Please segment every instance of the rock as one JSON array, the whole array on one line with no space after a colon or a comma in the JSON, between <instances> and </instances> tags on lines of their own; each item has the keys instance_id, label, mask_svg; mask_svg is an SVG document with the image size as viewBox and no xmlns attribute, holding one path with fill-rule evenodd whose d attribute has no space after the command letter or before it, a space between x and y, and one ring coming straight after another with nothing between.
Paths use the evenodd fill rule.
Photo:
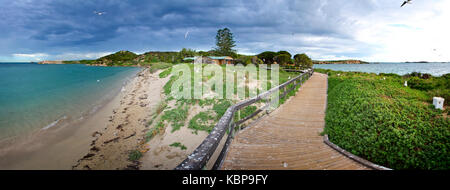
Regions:
<instances>
[{"instance_id":1,"label":"rock","mask_svg":"<svg viewBox=\"0 0 450 190\"><path fill-rule=\"evenodd\" d=\"M138 98L142 100L143 99L147 99L148 97L148 95L146 94L144 94L142 95Z\"/></svg>"},{"instance_id":2,"label":"rock","mask_svg":"<svg viewBox=\"0 0 450 190\"><path fill-rule=\"evenodd\" d=\"M82 160L95 156L95 154L89 153L83 157Z\"/></svg>"},{"instance_id":3,"label":"rock","mask_svg":"<svg viewBox=\"0 0 450 190\"><path fill-rule=\"evenodd\" d=\"M99 151L99 147L98 149L96 146L93 147L89 150L97 152Z\"/></svg>"},{"instance_id":4,"label":"rock","mask_svg":"<svg viewBox=\"0 0 450 190\"><path fill-rule=\"evenodd\" d=\"M95 131L92 135L92 137L97 137L102 135L103 134L97 131Z\"/></svg>"}]
</instances>

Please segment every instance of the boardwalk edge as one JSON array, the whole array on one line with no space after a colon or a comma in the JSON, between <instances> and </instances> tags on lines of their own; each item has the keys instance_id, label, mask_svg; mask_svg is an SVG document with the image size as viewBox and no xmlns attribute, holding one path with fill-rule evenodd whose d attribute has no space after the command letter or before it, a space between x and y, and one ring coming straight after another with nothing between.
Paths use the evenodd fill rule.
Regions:
<instances>
[{"instance_id":1,"label":"boardwalk edge","mask_svg":"<svg viewBox=\"0 0 450 190\"><path fill-rule=\"evenodd\" d=\"M375 164L367 160L357 156L341 148L330 141L329 140L328 135L324 135L324 143L326 144L338 152L351 159L363 165L376 170L391 170L393 169L389 168Z\"/></svg>"}]
</instances>

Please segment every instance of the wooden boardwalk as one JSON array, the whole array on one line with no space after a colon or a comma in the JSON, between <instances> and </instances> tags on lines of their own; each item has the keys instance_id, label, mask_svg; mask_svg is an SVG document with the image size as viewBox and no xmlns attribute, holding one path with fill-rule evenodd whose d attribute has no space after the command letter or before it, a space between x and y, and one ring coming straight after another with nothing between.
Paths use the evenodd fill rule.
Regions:
<instances>
[{"instance_id":1,"label":"wooden boardwalk","mask_svg":"<svg viewBox=\"0 0 450 190\"><path fill-rule=\"evenodd\" d=\"M327 75L318 73L314 73L312 77L306 82L302 86L297 94L279 108L269 115L261 119L258 123L239 132L229 147L229 151L223 164L222 169L250 170L281 170L285 169L292 170L302 169L309 170L335 169L340 170L348 169L352 170L368 168L344 156L328 146L323 141L323 137L319 133L323 131L327 94Z\"/></svg>"}]
</instances>

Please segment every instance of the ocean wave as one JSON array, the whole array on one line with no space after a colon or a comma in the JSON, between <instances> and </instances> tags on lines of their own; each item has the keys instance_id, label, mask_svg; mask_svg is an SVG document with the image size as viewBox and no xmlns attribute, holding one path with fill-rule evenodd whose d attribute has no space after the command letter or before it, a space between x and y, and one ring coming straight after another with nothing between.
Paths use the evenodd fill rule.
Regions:
<instances>
[{"instance_id":1,"label":"ocean wave","mask_svg":"<svg viewBox=\"0 0 450 190\"><path fill-rule=\"evenodd\" d=\"M55 126L62 120L68 119L67 118L67 116L64 116L60 118L51 123L43 128L42 129L42 130L46 130Z\"/></svg>"}]
</instances>

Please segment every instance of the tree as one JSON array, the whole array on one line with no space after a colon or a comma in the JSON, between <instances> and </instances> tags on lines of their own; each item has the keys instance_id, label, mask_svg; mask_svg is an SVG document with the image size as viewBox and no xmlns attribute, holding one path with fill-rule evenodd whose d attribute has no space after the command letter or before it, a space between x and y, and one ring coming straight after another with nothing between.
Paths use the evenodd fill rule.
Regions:
<instances>
[{"instance_id":1,"label":"tree","mask_svg":"<svg viewBox=\"0 0 450 190\"><path fill-rule=\"evenodd\" d=\"M278 50L277 55L285 54L289 56L290 59L292 56L289 52L285 51L279 51Z\"/></svg>"},{"instance_id":2,"label":"tree","mask_svg":"<svg viewBox=\"0 0 450 190\"><path fill-rule=\"evenodd\" d=\"M179 53L182 58L191 57L193 57L197 55L197 52L195 50L183 48Z\"/></svg>"},{"instance_id":3,"label":"tree","mask_svg":"<svg viewBox=\"0 0 450 190\"><path fill-rule=\"evenodd\" d=\"M264 63L257 57L255 56L250 56L240 55L235 61L236 64L240 64L245 65L254 64L256 65Z\"/></svg>"},{"instance_id":4,"label":"tree","mask_svg":"<svg viewBox=\"0 0 450 190\"><path fill-rule=\"evenodd\" d=\"M274 58L276 61L280 66L284 66L289 64L292 63L291 57L287 54L282 54L278 55Z\"/></svg>"},{"instance_id":5,"label":"tree","mask_svg":"<svg viewBox=\"0 0 450 190\"><path fill-rule=\"evenodd\" d=\"M219 29L216 36L216 46L217 46L215 50L216 52L217 53L224 56L230 56L235 57L236 55L236 50L232 49L237 45L235 45L235 41L233 39L233 35L229 29L227 28L223 28L225 29Z\"/></svg>"},{"instance_id":6,"label":"tree","mask_svg":"<svg viewBox=\"0 0 450 190\"><path fill-rule=\"evenodd\" d=\"M304 54L296 54L294 57L294 61L296 66L300 66L304 68L311 68L313 66L313 62L312 61L307 55L303 53Z\"/></svg>"},{"instance_id":7,"label":"tree","mask_svg":"<svg viewBox=\"0 0 450 190\"><path fill-rule=\"evenodd\" d=\"M266 64L272 64L274 61L274 57L278 55L276 54L278 53L270 51L267 51L263 52L257 55L257 57L263 61L265 65Z\"/></svg>"},{"instance_id":8,"label":"tree","mask_svg":"<svg viewBox=\"0 0 450 190\"><path fill-rule=\"evenodd\" d=\"M197 53L201 56L211 56L211 53L210 52L200 51Z\"/></svg>"}]
</instances>

